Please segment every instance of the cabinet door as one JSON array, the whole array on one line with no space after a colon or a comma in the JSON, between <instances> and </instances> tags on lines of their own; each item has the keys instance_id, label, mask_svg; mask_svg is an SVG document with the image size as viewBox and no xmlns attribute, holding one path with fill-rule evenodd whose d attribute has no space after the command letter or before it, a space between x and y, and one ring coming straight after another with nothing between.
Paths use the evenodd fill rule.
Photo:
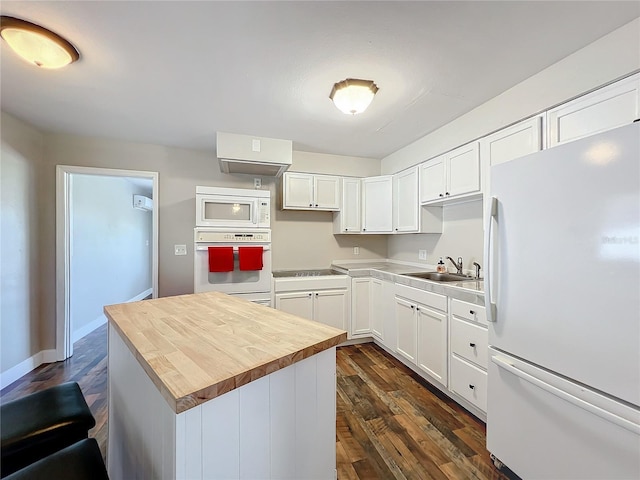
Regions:
<instances>
[{"instance_id":1,"label":"cabinet door","mask_svg":"<svg viewBox=\"0 0 640 480\"><path fill-rule=\"evenodd\" d=\"M397 344L396 351L408 360L414 364L416 363L417 337L416 305L403 299L396 297L396 312L397 334Z\"/></svg>"},{"instance_id":2,"label":"cabinet door","mask_svg":"<svg viewBox=\"0 0 640 480\"><path fill-rule=\"evenodd\" d=\"M342 188L342 199L341 212L340 212L342 219L341 229L345 232L359 232L361 227L361 180L357 178L344 178Z\"/></svg>"},{"instance_id":3,"label":"cabinet door","mask_svg":"<svg viewBox=\"0 0 640 480\"><path fill-rule=\"evenodd\" d=\"M484 223L486 223L486 211L490 190L490 177L491 167L541 150L542 146L542 116L536 116L513 125L497 132L480 140L480 156L483 173L484 209Z\"/></svg>"},{"instance_id":4,"label":"cabinet door","mask_svg":"<svg viewBox=\"0 0 640 480\"><path fill-rule=\"evenodd\" d=\"M283 204L283 208L287 208L306 209L313 208L314 203L313 192L313 187L314 179L313 175L306 174L285 172L283 182L284 195Z\"/></svg>"},{"instance_id":5,"label":"cabinet door","mask_svg":"<svg viewBox=\"0 0 640 480\"><path fill-rule=\"evenodd\" d=\"M384 342L384 321L385 317L384 310L384 288L383 281L375 278L372 278L370 284L370 306L371 330L372 334L380 340Z\"/></svg>"},{"instance_id":6,"label":"cabinet door","mask_svg":"<svg viewBox=\"0 0 640 480\"><path fill-rule=\"evenodd\" d=\"M446 155L447 184L447 188L445 192L445 197L452 196L450 197L479 192L481 187L480 180L480 164L478 142L474 142L456 149Z\"/></svg>"},{"instance_id":7,"label":"cabinet door","mask_svg":"<svg viewBox=\"0 0 640 480\"><path fill-rule=\"evenodd\" d=\"M447 384L447 316L419 304L416 306L417 316L418 339L417 352L417 365L445 387Z\"/></svg>"},{"instance_id":8,"label":"cabinet door","mask_svg":"<svg viewBox=\"0 0 640 480\"><path fill-rule=\"evenodd\" d=\"M321 175L314 175L314 208L329 210L340 210L340 177Z\"/></svg>"},{"instance_id":9,"label":"cabinet door","mask_svg":"<svg viewBox=\"0 0 640 480\"><path fill-rule=\"evenodd\" d=\"M551 147L631 123L640 116L640 73L624 79L554 108L547 112L548 130L548 147Z\"/></svg>"},{"instance_id":10,"label":"cabinet door","mask_svg":"<svg viewBox=\"0 0 640 480\"><path fill-rule=\"evenodd\" d=\"M308 319L313 321L313 296L312 292L305 291L305 292L280 293L275 295L275 308L282 311Z\"/></svg>"},{"instance_id":11,"label":"cabinet door","mask_svg":"<svg viewBox=\"0 0 640 480\"><path fill-rule=\"evenodd\" d=\"M419 228L419 193L418 189L419 183L419 171L417 166L408 170L399 173L393 176L393 209L394 231L399 232L418 232Z\"/></svg>"},{"instance_id":12,"label":"cabinet door","mask_svg":"<svg viewBox=\"0 0 640 480\"><path fill-rule=\"evenodd\" d=\"M363 232L370 233L392 233L392 176L367 177L362 181L363 193Z\"/></svg>"},{"instance_id":13,"label":"cabinet door","mask_svg":"<svg viewBox=\"0 0 640 480\"><path fill-rule=\"evenodd\" d=\"M445 161L444 156L441 156L423 163L420 168L420 199L421 203L429 202L435 200L441 199L444 195L446 178L445 171Z\"/></svg>"},{"instance_id":14,"label":"cabinet door","mask_svg":"<svg viewBox=\"0 0 640 480\"><path fill-rule=\"evenodd\" d=\"M318 322L344 330L347 330L347 321L349 317L349 310L350 306L346 288L337 290L322 290L314 293L313 319Z\"/></svg>"},{"instance_id":15,"label":"cabinet door","mask_svg":"<svg viewBox=\"0 0 640 480\"><path fill-rule=\"evenodd\" d=\"M352 285L351 292L352 298L351 325L350 332L351 336L359 336L371 334L370 317L371 313L370 308L370 303L371 299L370 292L371 279L367 277L365 278L356 278L352 279Z\"/></svg>"}]
</instances>

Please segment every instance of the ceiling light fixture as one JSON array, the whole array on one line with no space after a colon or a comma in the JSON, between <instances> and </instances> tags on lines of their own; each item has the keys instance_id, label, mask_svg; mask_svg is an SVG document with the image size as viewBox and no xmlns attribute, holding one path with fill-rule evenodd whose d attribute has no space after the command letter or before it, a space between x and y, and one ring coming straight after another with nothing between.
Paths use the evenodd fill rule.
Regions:
<instances>
[{"instance_id":1,"label":"ceiling light fixture","mask_svg":"<svg viewBox=\"0 0 640 480\"><path fill-rule=\"evenodd\" d=\"M373 99L375 94L379 90L374 81L348 78L340 82L334 84L329 97L334 103L337 108L344 113L354 115L365 111Z\"/></svg>"},{"instance_id":2,"label":"ceiling light fixture","mask_svg":"<svg viewBox=\"0 0 640 480\"><path fill-rule=\"evenodd\" d=\"M80 54L70 42L53 32L41 26L19 19L7 16L0 16L0 35L15 52L30 63L42 68L54 69L63 67L78 60Z\"/></svg>"}]
</instances>

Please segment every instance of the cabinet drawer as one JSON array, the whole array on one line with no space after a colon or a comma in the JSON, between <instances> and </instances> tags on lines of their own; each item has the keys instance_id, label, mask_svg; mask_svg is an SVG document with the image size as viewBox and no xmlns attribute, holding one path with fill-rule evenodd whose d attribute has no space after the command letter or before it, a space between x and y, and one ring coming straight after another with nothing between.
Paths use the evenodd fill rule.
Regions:
<instances>
[{"instance_id":1,"label":"cabinet drawer","mask_svg":"<svg viewBox=\"0 0 640 480\"><path fill-rule=\"evenodd\" d=\"M451 299L451 310L454 315L467 320L489 326L486 319L486 314L485 307L455 299Z\"/></svg>"},{"instance_id":2,"label":"cabinet drawer","mask_svg":"<svg viewBox=\"0 0 640 480\"><path fill-rule=\"evenodd\" d=\"M333 275L329 276L292 277L279 278L274 280L274 287L275 293L300 291L305 290L314 290L331 289L348 288L350 285L350 277L347 275Z\"/></svg>"},{"instance_id":3,"label":"cabinet drawer","mask_svg":"<svg viewBox=\"0 0 640 480\"><path fill-rule=\"evenodd\" d=\"M397 296L402 297L410 301L424 305L447 313L447 296L399 284L396 284L395 291Z\"/></svg>"},{"instance_id":4,"label":"cabinet drawer","mask_svg":"<svg viewBox=\"0 0 640 480\"><path fill-rule=\"evenodd\" d=\"M450 389L486 413L487 399L487 373L479 368L455 356L451 356L451 368Z\"/></svg>"},{"instance_id":5,"label":"cabinet drawer","mask_svg":"<svg viewBox=\"0 0 640 480\"><path fill-rule=\"evenodd\" d=\"M461 357L480 366L485 369L487 368L488 354L488 333L487 329L481 326L469 323L463 320L453 317L451 324L451 351Z\"/></svg>"}]
</instances>

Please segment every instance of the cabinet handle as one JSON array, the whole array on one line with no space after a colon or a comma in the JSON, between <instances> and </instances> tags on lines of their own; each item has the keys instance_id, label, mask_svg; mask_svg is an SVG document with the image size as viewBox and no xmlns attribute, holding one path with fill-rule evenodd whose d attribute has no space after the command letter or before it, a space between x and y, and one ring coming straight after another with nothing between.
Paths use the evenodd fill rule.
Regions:
<instances>
[{"instance_id":1,"label":"cabinet handle","mask_svg":"<svg viewBox=\"0 0 640 480\"><path fill-rule=\"evenodd\" d=\"M308 296L311 297L312 297L312 293L309 293Z\"/></svg>"},{"instance_id":2,"label":"cabinet handle","mask_svg":"<svg viewBox=\"0 0 640 480\"><path fill-rule=\"evenodd\" d=\"M441 193L440 192L439 197L442 197L445 196Z\"/></svg>"},{"instance_id":3,"label":"cabinet handle","mask_svg":"<svg viewBox=\"0 0 640 480\"><path fill-rule=\"evenodd\" d=\"M473 348L475 348L476 344L474 343L469 343L469 346Z\"/></svg>"},{"instance_id":4,"label":"cabinet handle","mask_svg":"<svg viewBox=\"0 0 640 480\"><path fill-rule=\"evenodd\" d=\"M448 196L451 194L449 192L445 192L445 195Z\"/></svg>"},{"instance_id":5,"label":"cabinet handle","mask_svg":"<svg viewBox=\"0 0 640 480\"><path fill-rule=\"evenodd\" d=\"M315 207L318 207L318 204L315 204Z\"/></svg>"},{"instance_id":6,"label":"cabinet handle","mask_svg":"<svg viewBox=\"0 0 640 480\"><path fill-rule=\"evenodd\" d=\"M366 228L363 228L363 231L366 231Z\"/></svg>"},{"instance_id":7,"label":"cabinet handle","mask_svg":"<svg viewBox=\"0 0 640 480\"><path fill-rule=\"evenodd\" d=\"M348 228L345 228L345 231L348 231Z\"/></svg>"},{"instance_id":8,"label":"cabinet handle","mask_svg":"<svg viewBox=\"0 0 640 480\"><path fill-rule=\"evenodd\" d=\"M475 386L471 384L469 384L469 388L473 390L474 388L475 390Z\"/></svg>"},{"instance_id":9,"label":"cabinet handle","mask_svg":"<svg viewBox=\"0 0 640 480\"><path fill-rule=\"evenodd\" d=\"M411 305L411 309L414 309L416 307L413 305Z\"/></svg>"},{"instance_id":10,"label":"cabinet handle","mask_svg":"<svg viewBox=\"0 0 640 480\"><path fill-rule=\"evenodd\" d=\"M420 308L418 307L416 307L416 311L420 311Z\"/></svg>"},{"instance_id":11,"label":"cabinet handle","mask_svg":"<svg viewBox=\"0 0 640 480\"><path fill-rule=\"evenodd\" d=\"M395 231L398 231L398 228L395 228Z\"/></svg>"},{"instance_id":12,"label":"cabinet handle","mask_svg":"<svg viewBox=\"0 0 640 480\"><path fill-rule=\"evenodd\" d=\"M475 315L475 311L474 310L470 310L469 312L471 315Z\"/></svg>"},{"instance_id":13,"label":"cabinet handle","mask_svg":"<svg viewBox=\"0 0 640 480\"><path fill-rule=\"evenodd\" d=\"M320 295L317 293L315 293L315 296L317 297Z\"/></svg>"}]
</instances>

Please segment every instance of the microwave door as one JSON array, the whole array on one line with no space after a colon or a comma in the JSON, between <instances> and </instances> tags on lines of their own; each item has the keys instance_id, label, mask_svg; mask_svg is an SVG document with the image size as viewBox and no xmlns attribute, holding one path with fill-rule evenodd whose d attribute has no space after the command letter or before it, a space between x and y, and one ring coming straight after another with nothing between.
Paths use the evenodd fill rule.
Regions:
<instances>
[{"instance_id":1,"label":"microwave door","mask_svg":"<svg viewBox=\"0 0 640 480\"><path fill-rule=\"evenodd\" d=\"M246 227L253 227L257 225L257 201L244 198L235 198L231 197L217 198L201 198L200 207L199 220L202 226Z\"/></svg>"}]
</instances>

